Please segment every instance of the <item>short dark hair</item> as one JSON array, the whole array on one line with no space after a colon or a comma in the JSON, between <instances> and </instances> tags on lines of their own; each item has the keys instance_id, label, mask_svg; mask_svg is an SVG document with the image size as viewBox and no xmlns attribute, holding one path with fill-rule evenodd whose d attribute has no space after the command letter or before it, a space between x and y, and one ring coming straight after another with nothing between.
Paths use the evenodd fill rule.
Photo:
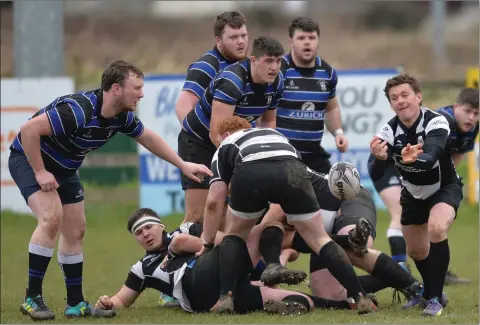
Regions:
<instances>
[{"instance_id":1,"label":"short dark hair","mask_svg":"<svg viewBox=\"0 0 480 325\"><path fill-rule=\"evenodd\" d=\"M153 210L149 208L139 208L128 218L127 225L127 229L130 233L132 227L137 220L146 215L152 217L158 218L160 221L160 218L157 213Z\"/></svg>"},{"instance_id":2,"label":"short dark hair","mask_svg":"<svg viewBox=\"0 0 480 325\"><path fill-rule=\"evenodd\" d=\"M318 37L319 35L320 37L320 31L318 23L311 19L306 17L300 17L293 19L289 27L289 37L292 38L295 32L295 30L299 29L305 32L316 32Z\"/></svg>"},{"instance_id":3,"label":"short dark hair","mask_svg":"<svg viewBox=\"0 0 480 325\"><path fill-rule=\"evenodd\" d=\"M406 74L401 74L387 80L386 85L384 89L385 96L386 96L389 102L390 102L389 94L389 90L393 87L403 84L409 84L410 86L413 90L415 94L421 93L420 84L416 78L410 75Z\"/></svg>"},{"instance_id":4,"label":"short dark hair","mask_svg":"<svg viewBox=\"0 0 480 325\"><path fill-rule=\"evenodd\" d=\"M456 103L462 105L469 105L473 108L475 109L479 109L479 90L475 88L464 88L459 94L457 98Z\"/></svg>"},{"instance_id":5,"label":"short dark hair","mask_svg":"<svg viewBox=\"0 0 480 325\"><path fill-rule=\"evenodd\" d=\"M136 77L144 78L144 74L139 68L132 64L122 60L118 60L110 63L106 68L102 74L101 81L101 87L103 91L109 91L113 84L117 83L122 86L125 79L127 79L130 74L134 74Z\"/></svg>"},{"instance_id":6,"label":"short dark hair","mask_svg":"<svg viewBox=\"0 0 480 325\"><path fill-rule=\"evenodd\" d=\"M284 51L283 47L279 41L270 37L266 36L262 36L257 38L253 41L253 46L252 50L251 55L257 58L263 56L263 55L272 56L278 57L283 55Z\"/></svg>"},{"instance_id":7,"label":"short dark hair","mask_svg":"<svg viewBox=\"0 0 480 325\"><path fill-rule=\"evenodd\" d=\"M219 37L221 36L223 32L226 25L230 26L231 28L238 29L242 27L242 26L246 24L246 20L245 16L241 13L237 11L227 11L215 17L213 28L214 36Z\"/></svg>"}]
</instances>

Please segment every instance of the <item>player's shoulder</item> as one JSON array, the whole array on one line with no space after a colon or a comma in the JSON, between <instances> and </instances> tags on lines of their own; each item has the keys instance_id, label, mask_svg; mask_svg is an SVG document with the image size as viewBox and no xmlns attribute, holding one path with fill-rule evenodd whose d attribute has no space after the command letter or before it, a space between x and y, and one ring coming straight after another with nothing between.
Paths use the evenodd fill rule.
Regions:
<instances>
[{"instance_id":1,"label":"player's shoulder","mask_svg":"<svg viewBox=\"0 0 480 325\"><path fill-rule=\"evenodd\" d=\"M224 69L223 68L222 72L232 72L236 74L238 76L243 78L247 76L248 72L248 65L250 61L247 59L248 60L244 60L236 62L228 66Z\"/></svg>"},{"instance_id":2,"label":"player's shoulder","mask_svg":"<svg viewBox=\"0 0 480 325\"><path fill-rule=\"evenodd\" d=\"M331 75L336 72L335 68L322 58L318 56L315 58L316 62L317 69L321 69L324 70Z\"/></svg>"},{"instance_id":3,"label":"player's shoulder","mask_svg":"<svg viewBox=\"0 0 480 325\"><path fill-rule=\"evenodd\" d=\"M203 62L207 63L211 65L216 69L218 70L223 59L220 53L214 48L205 52L195 61L191 64Z\"/></svg>"}]
</instances>

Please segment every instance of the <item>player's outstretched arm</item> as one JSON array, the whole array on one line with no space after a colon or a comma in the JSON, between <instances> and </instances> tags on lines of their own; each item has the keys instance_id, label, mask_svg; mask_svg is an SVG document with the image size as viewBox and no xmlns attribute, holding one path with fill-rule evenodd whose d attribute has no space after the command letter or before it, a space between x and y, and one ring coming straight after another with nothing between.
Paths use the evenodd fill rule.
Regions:
<instances>
[{"instance_id":1,"label":"player's outstretched arm","mask_svg":"<svg viewBox=\"0 0 480 325\"><path fill-rule=\"evenodd\" d=\"M139 296L140 296L141 292L137 292L131 289L124 285L119 291L118 293L111 297L106 295L100 296L95 306L97 308L108 310L123 308L127 308L133 304Z\"/></svg>"},{"instance_id":2,"label":"player's outstretched arm","mask_svg":"<svg viewBox=\"0 0 480 325\"><path fill-rule=\"evenodd\" d=\"M155 155L167 161L177 167L181 169L184 174L188 177L197 182L200 182L200 178L197 176L198 174L212 176L212 172L204 165L195 164L183 161L173 149L158 135L153 131L147 128L146 127L144 131L139 137L135 138L137 142L143 146Z\"/></svg>"}]
</instances>

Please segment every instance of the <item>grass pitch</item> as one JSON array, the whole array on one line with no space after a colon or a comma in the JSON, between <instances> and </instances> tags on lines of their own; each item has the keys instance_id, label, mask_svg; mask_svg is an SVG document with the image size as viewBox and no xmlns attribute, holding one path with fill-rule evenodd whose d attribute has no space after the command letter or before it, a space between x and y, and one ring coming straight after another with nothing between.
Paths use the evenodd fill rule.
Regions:
<instances>
[{"instance_id":1,"label":"grass pitch","mask_svg":"<svg viewBox=\"0 0 480 325\"><path fill-rule=\"evenodd\" d=\"M341 323L437 323L479 323L478 310L479 292L478 288L479 268L479 213L478 206L470 206L464 201L459 211L458 216L449 233L449 240L451 252L451 269L460 275L474 280L471 284L444 287L450 301L442 317L426 318L420 316L421 310L401 311L399 305L392 305L392 289L386 289L378 293L380 304L379 312L373 315L359 316L353 311L316 310L308 315L293 317L274 316L260 312L246 315L217 316L209 314L195 315L189 314L179 309L165 309L157 305L158 293L148 289L131 308L119 312L114 319L105 319L86 318L77 320L69 320L63 316L66 294L63 277L55 254L51 261L44 283L44 293L46 301L56 314L56 318L52 323L168 323L172 324L185 323L268 323L272 324L285 323L324 323L328 324ZM116 195L115 190L109 190L107 195L101 196L98 190L87 186L86 191L87 209L87 231L85 236L84 293L86 299L94 303L101 294L114 295L123 284L131 267L144 253L126 229L128 215L137 208L135 187L131 185L132 195ZM30 318L22 315L19 310L27 282L28 270L28 242L37 222L31 217L2 211L1 222L1 307L0 311L2 323L31 323ZM389 254L389 249L385 234L388 224L388 215L380 210L377 231L378 235L374 247ZM175 229L181 220L181 216L174 215L164 219L168 229ZM299 260L289 266L308 270L308 256L302 256ZM288 287L308 292L307 286L303 284L296 287ZM419 277L418 272L414 270L415 276Z\"/></svg>"}]
</instances>

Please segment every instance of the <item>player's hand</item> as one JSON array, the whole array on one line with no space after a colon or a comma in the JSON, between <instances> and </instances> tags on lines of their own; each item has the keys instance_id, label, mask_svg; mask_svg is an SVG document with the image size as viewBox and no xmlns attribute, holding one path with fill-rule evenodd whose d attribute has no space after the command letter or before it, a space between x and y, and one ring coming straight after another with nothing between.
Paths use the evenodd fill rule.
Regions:
<instances>
[{"instance_id":1,"label":"player's hand","mask_svg":"<svg viewBox=\"0 0 480 325\"><path fill-rule=\"evenodd\" d=\"M375 136L371 141L370 144L370 148L371 152L377 159L382 160L386 160L388 157L387 149L388 151L387 141L383 141L379 138Z\"/></svg>"},{"instance_id":2,"label":"player's hand","mask_svg":"<svg viewBox=\"0 0 480 325\"><path fill-rule=\"evenodd\" d=\"M54 176L54 175L46 170L45 170L35 173L35 175L37 183L40 185L42 191L47 192L55 190L59 187L59 185Z\"/></svg>"},{"instance_id":3,"label":"player's hand","mask_svg":"<svg viewBox=\"0 0 480 325\"><path fill-rule=\"evenodd\" d=\"M197 164L188 162L183 162L179 169L181 169L183 174L193 180L199 183L201 183L203 180L205 176L213 176L213 173L204 165Z\"/></svg>"},{"instance_id":4,"label":"player's hand","mask_svg":"<svg viewBox=\"0 0 480 325\"><path fill-rule=\"evenodd\" d=\"M95 307L100 309L107 310L112 310L114 306L114 305L110 297L106 295L102 296L101 295L95 305Z\"/></svg>"},{"instance_id":5,"label":"player's hand","mask_svg":"<svg viewBox=\"0 0 480 325\"><path fill-rule=\"evenodd\" d=\"M335 136L335 142L338 150L343 153L347 151L348 147L348 141L344 134L337 134L339 135Z\"/></svg>"},{"instance_id":6,"label":"player's hand","mask_svg":"<svg viewBox=\"0 0 480 325\"><path fill-rule=\"evenodd\" d=\"M414 163L417 159L418 155L422 154L424 152L421 149L423 145L422 144L412 145L408 143L401 151L402 159L405 164L409 164Z\"/></svg>"},{"instance_id":7,"label":"player's hand","mask_svg":"<svg viewBox=\"0 0 480 325\"><path fill-rule=\"evenodd\" d=\"M202 249L198 252L196 253L196 257L198 257L210 251L212 249L205 248L207 247L202 246Z\"/></svg>"}]
</instances>

